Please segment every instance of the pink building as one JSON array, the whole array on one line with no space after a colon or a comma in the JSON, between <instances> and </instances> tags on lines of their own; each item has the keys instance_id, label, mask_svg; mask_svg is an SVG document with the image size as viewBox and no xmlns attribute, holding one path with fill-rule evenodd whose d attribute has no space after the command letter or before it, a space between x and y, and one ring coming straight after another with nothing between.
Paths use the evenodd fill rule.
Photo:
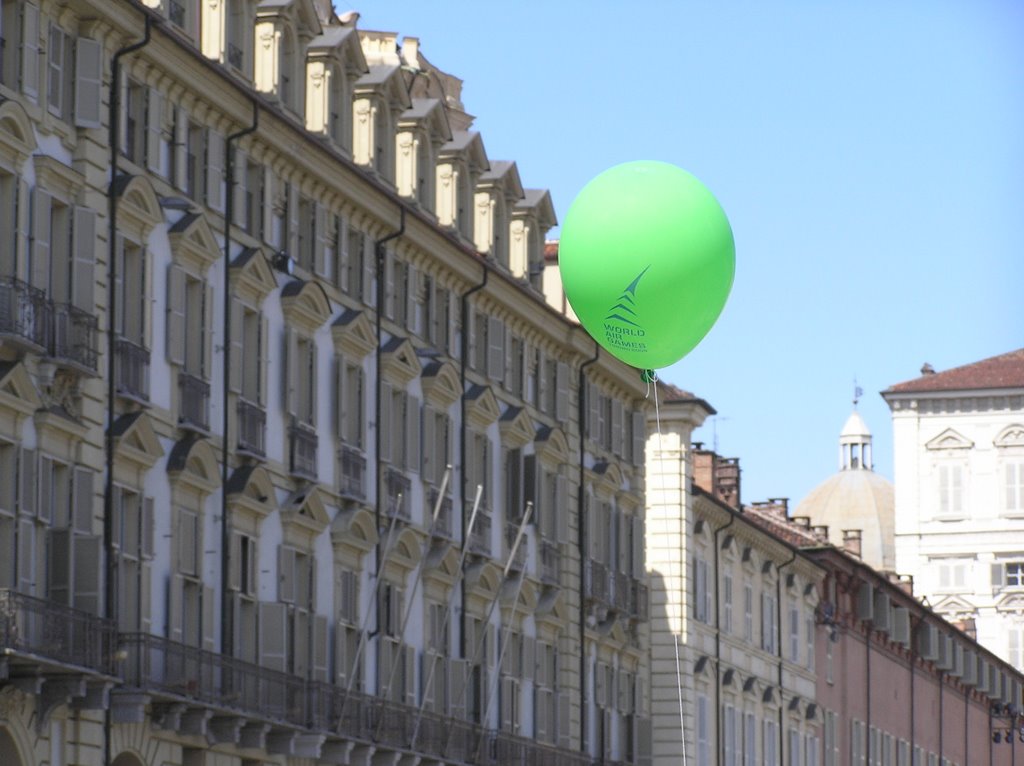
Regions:
<instances>
[{"instance_id":1,"label":"pink building","mask_svg":"<svg viewBox=\"0 0 1024 766\"><path fill-rule=\"evenodd\" d=\"M824 543L827 533L786 517L783 508L760 503L745 510L767 530L797 546L827 572L821 588L816 620L826 639L816 642L816 703L821 706L823 766L967 766L1024 764L1024 719L1021 715L1022 675L978 644L969 633L947 622L913 597L911 580L876 571L860 560L857 534L848 534L846 550Z\"/></svg>"}]
</instances>

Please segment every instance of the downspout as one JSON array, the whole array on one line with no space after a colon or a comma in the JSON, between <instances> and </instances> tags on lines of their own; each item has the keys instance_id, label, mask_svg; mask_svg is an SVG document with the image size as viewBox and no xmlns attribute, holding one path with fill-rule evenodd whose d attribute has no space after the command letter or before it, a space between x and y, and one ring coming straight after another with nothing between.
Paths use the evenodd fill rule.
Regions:
<instances>
[{"instance_id":1,"label":"downspout","mask_svg":"<svg viewBox=\"0 0 1024 766\"><path fill-rule=\"evenodd\" d=\"M721 652L721 577L719 569L719 533L731 526L736 519L736 515L731 515L728 522L715 530L713 535L714 547L714 568L716 580L715 593L716 600L715 619L715 657L716 679L716 729L719 742L718 752L716 756L716 763L720 763L725 743L722 721L723 709L721 697L721 670L720 666Z\"/></svg>"},{"instance_id":2,"label":"downspout","mask_svg":"<svg viewBox=\"0 0 1024 766\"><path fill-rule=\"evenodd\" d=\"M225 189L224 261L225 267L223 296L224 310L224 335L223 339L224 361L222 399L223 415L221 521L221 654L233 656L232 624L228 607L231 555L231 533L228 500L229 460L229 405L232 337L231 310L231 232L234 215L234 186L235 142L258 129L259 103L254 97L252 103L252 122L250 126L228 136L226 140L227 151L225 173L226 180Z\"/></svg>"},{"instance_id":3,"label":"downspout","mask_svg":"<svg viewBox=\"0 0 1024 766\"><path fill-rule=\"evenodd\" d=\"M404 205L399 207L400 217L399 228L375 243L375 273L376 283L375 300L376 304L375 321L376 341L375 364L375 426L376 430L375 449L376 496L375 509L375 523L377 531L381 529L382 508L382 445L380 429L382 410L382 377L380 373L382 364L382 314L385 302L385 292L384 275L386 251L385 245L404 234L406 223L406 210ZM381 572L382 544L379 533L375 548L375 571ZM380 629L380 617L378 609L376 628L373 632L374 636Z\"/></svg>"},{"instance_id":4,"label":"downspout","mask_svg":"<svg viewBox=\"0 0 1024 766\"><path fill-rule=\"evenodd\" d=\"M915 631L911 627L910 634L910 737L911 759L913 759L913 753L915 746L915 692L916 680L915 676L916 650ZM918 625L920 625L922 620L918 619Z\"/></svg>"},{"instance_id":5,"label":"downspout","mask_svg":"<svg viewBox=\"0 0 1024 766\"><path fill-rule=\"evenodd\" d=\"M866 665L866 729L868 756L869 762L871 757L870 750L871 709L871 665L870 661L871 653L871 636L873 629L873 625L867 629L865 637ZM940 721L941 719L941 705L940 707Z\"/></svg>"},{"instance_id":6,"label":"downspout","mask_svg":"<svg viewBox=\"0 0 1024 766\"><path fill-rule=\"evenodd\" d=\"M943 727L944 717L944 685L945 672L940 670L939 677L939 724L938 728L939 732L939 751L938 756L940 765L942 763L944 747Z\"/></svg>"},{"instance_id":7,"label":"downspout","mask_svg":"<svg viewBox=\"0 0 1024 766\"><path fill-rule=\"evenodd\" d=\"M595 342L594 354L591 358L582 363L578 371L578 408L579 450L577 503L578 531L577 545L582 575L586 560L587 522L585 507L584 476L585 440L584 426L587 406L586 397L586 378L585 371L587 367L597 362L600 356L600 346ZM587 663L585 634L586 624L586 610L584 605L585 599L581 597L579 601L578 626L580 637L579 673L580 683L580 752L586 752L587 719L586 672Z\"/></svg>"},{"instance_id":8,"label":"downspout","mask_svg":"<svg viewBox=\"0 0 1024 766\"><path fill-rule=\"evenodd\" d=\"M964 684L964 704L965 708L964 723L964 763L970 763L969 752L969 717L970 713L969 700L969 688ZM1011 739L1011 753L1014 746L1014 739ZM1011 720L1011 734L1014 733Z\"/></svg>"},{"instance_id":9,"label":"downspout","mask_svg":"<svg viewBox=\"0 0 1024 766\"><path fill-rule=\"evenodd\" d=\"M466 533L468 523L466 507L468 478L466 468L467 442L466 409L466 392L467 368L469 353L469 298L475 293L485 288L488 282L490 271L486 262L482 262L482 277L479 283L462 294L460 310L461 317L460 360L460 418L459 441L460 526L463 552L469 544ZM465 631L465 609L466 597L465 578L460 574L459 644L461 657L466 657Z\"/></svg>"},{"instance_id":10,"label":"downspout","mask_svg":"<svg viewBox=\"0 0 1024 766\"><path fill-rule=\"evenodd\" d=\"M114 347L115 343L116 289L117 270L116 265L116 226L118 202L114 187L118 177L118 158L120 139L120 58L146 46L150 42L153 19L149 13L144 13L144 35L142 40L116 50L111 59L111 88L108 105L108 139L110 150L110 183L107 191L108 213L107 341L107 427L105 442L106 471L104 495L103 536L106 575L104 612L106 619L117 621L116 568L113 541L113 501L115 400L116 396L115 374L116 370ZM112 718L109 705L104 713L104 761L108 766L111 762L111 736Z\"/></svg>"},{"instance_id":11,"label":"downspout","mask_svg":"<svg viewBox=\"0 0 1024 766\"><path fill-rule=\"evenodd\" d=\"M779 755L780 763L785 763L784 750L785 741L784 732L784 723L785 707L783 703L783 693L784 671L783 666L784 656L781 638L782 634L782 609L781 594L782 570L794 562L797 557L797 553L795 549L788 560L777 567L777 601L776 605L777 627L778 677L780 706L778 715L779 721Z\"/></svg>"}]
</instances>

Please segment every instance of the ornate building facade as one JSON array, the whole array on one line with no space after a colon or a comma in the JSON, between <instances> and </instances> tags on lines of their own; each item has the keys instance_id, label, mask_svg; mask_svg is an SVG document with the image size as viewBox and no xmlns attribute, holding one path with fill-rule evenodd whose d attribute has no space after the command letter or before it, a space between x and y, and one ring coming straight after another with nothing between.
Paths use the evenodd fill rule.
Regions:
<instances>
[{"instance_id":1,"label":"ornate building facade","mask_svg":"<svg viewBox=\"0 0 1024 766\"><path fill-rule=\"evenodd\" d=\"M460 100L461 81L429 64L415 39L358 29L358 16L312 0L3 1L0 85L0 724L0 762L7 764L206 764L643 762L650 739L648 589L644 552L645 389L634 371L596 351L591 339L543 302L544 234L556 221L548 192L524 187L514 163L490 159Z\"/></svg>"}]
</instances>

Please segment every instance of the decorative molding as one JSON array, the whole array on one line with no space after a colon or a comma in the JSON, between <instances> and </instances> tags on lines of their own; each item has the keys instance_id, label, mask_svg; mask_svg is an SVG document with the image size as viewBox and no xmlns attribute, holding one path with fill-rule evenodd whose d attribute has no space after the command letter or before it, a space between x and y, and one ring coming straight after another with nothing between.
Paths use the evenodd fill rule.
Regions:
<instances>
[{"instance_id":1,"label":"decorative molding","mask_svg":"<svg viewBox=\"0 0 1024 766\"><path fill-rule=\"evenodd\" d=\"M231 263L231 278L235 293L238 297L250 301L254 307L260 306L270 292L278 286L265 254L260 248L244 248Z\"/></svg>"},{"instance_id":2,"label":"decorative molding","mask_svg":"<svg viewBox=\"0 0 1024 766\"><path fill-rule=\"evenodd\" d=\"M275 488L269 472L262 465L250 464L241 466L228 477L227 492L228 503L235 509L247 511L261 520L276 508Z\"/></svg>"},{"instance_id":3,"label":"decorative molding","mask_svg":"<svg viewBox=\"0 0 1024 766\"><path fill-rule=\"evenodd\" d=\"M467 404L466 411L466 418L468 423L475 428L483 430L500 417L500 411L497 400L489 387L475 384L465 394Z\"/></svg>"},{"instance_id":4,"label":"decorative molding","mask_svg":"<svg viewBox=\"0 0 1024 766\"><path fill-rule=\"evenodd\" d=\"M311 335L326 322L330 315L330 304L322 287L314 281L293 280L284 286L281 292L281 305L287 324L297 326Z\"/></svg>"},{"instance_id":5,"label":"decorative molding","mask_svg":"<svg viewBox=\"0 0 1024 766\"><path fill-rule=\"evenodd\" d=\"M23 363L9 363L0 363L0 411L7 410L13 413L15 422L19 424L21 419L30 415L42 406L43 402L30 377Z\"/></svg>"},{"instance_id":6,"label":"decorative molding","mask_svg":"<svg viewBox=\"0 0 1024 766\"><path fill-rule=\"evenodd\" d=\"M537 430L534 438L535 450L536 455L544 462L557 466L569 462L570 458L569 445L564 433L560 428L545 426Z\"/></svg>"},{"instance_id":7,"label":"decorative molding","mask_svg":"<svg viewBox=\"0 0 1024 766\"><path fill-rule=\"evenodd\" d=\"M366 311L347 309L331 324L331 331L336 353L355 360L362 359L376 347L376 338L373 325Z\"/></svg>"},{"instance_id":8,"label":"decorative molding","mask_svg":"<svg viewBox=\"0 0 1024 766\"><path fill-rule=\"evenodd\" d=\"M1006 448L1011 447L1024 447L1024 424L1020 423L1015 423L1008 426L1001 431L994 440L993 443L996 447Z\"/></svg>"},{"instance_id":9,"label":"decorative molding","mask_svg":"<svg viewBox=\"0 0 1024 766\"><path fill-rule=\"evenodd\" d=\"M200 437L188 436L176 443L172 449L167 462L167 471L172 484L191 489L203 497L207 496L219 486L220 475L217 457L209 441Z\"/></svg>"},{"instance_id":10,"label":"decorative molding","mask_svg":"<svg viewBox=\"0 0 1024 766\"><path fill-rule=\"evenodd\" d=\"M121 199L118 208L118 228L140 244L145 242L152 228L164 220L158 198L150 181L144 176L123 174L114 181L113 190L115 195Z\"/></svg>"},{"instance_id":11,"label":"decorative molding","mask_svg":"<svg viewBox=\"0 0 1024 766\"><path fill-rule=\"evenodd\" d=\"M222 254L205 215L195 213L187 213L169 228L168 234L174 260L180 265L191 268L204 277L210 267Z\"/></svg>"},{"instance_id":12,"label":"decorative molding","mask_svg":"<svg viewBox=\"0 0 1024 766\"><path fill-rule=\"evenodd\" d=\"M313 538L320 534L330 522L321 491L316 484L308 484L292 492L280 506L280 515L286 543L295 544L311 544ZM302 537L309 537L305 541Z\"/></svg>"},{"instance_id":13,"label":"decorative molding","mask_svg":"<svg viewBox=\"0 0 1024 766\"><path fill-rule=\"evenodd\" d=\"M535 435L532 421L525 408L510 406L500 418L499 423L502 444L514 449L522 447L532 441Z\"/></svg>"},{"instance_id":14,"label":"decorative molding","mask_svg":"<svg viewBox=\"0 0 1024 766\"><path fill-rule=\"evenodd\" d=\"M356 508L344 509L339 512L331 524L331 541L335 549L346 548L357 553L357 558L373 549L379 538L372 513L364 508Z\"/></svg>"},{"instance_id":15,"label":"decorative molding","mask_svg":"<svg viewBox=\"0 0 1024 766\"><path fill-rule=\"evenodd\" d=\"M138 469L145 470L151 468L164 453L158 439L150 416L142 411L123 415L115 421L112 429L114 438L115 450L117 457L128 462Z\"/></svg>"},{"instance_id":16,"label":"decorative molding","mask_svg":"<svg viewBox=\"0 0 1024 766\"><path fill-rule=\"evenodd\" d=\"M931 450L958 449L969 449L975 446L973 442L952 428L947 428L941 433L927 442L925 445L926 449Z\"/></svg>"},{"instance_id":17,"label":"decorative molding","mask_svg":"<svg viewBox=\"0 0 1024 766\"><path fill-rule=\"evenodd\" d=\"M458 398L461 387L458 371L454 364L447 361L431 360L424 366L421 376L421 385L424 401L442 411L446 411Z\"/></svg>"},{"instance_id":18,"label":"decorative molding","mask_svg":"<svg viewBox=\"0 0 1024 766\"><path fill-rule=\"evenodd\" d=\"M421 374L421 367L414 348L408 339L395 336L386 342L382 348L381 365L381 374L384 380L403 387Z\"/></svg>"}]
</instances>

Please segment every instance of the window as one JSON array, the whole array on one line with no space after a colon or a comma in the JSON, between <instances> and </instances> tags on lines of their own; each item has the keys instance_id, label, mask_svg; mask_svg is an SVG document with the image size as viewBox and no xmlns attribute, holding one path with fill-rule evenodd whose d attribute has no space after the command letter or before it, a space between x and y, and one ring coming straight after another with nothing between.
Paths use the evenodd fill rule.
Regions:
<instances>
[{"instance_id":1,"label":"window","mask_svg":"<svg viewBox=\"0 0 1024 766\"><path fill-rule=\"evenodd\" d=\"M994 563L991 568L992 576L992 588L1020 588L1024 587L1024 561L1008 561Z\"/></svg>"},{"instance_id":2,"label":"window","mask_svg":"<svg viewBox=\"0 0 1024 766\"><path fill-rule=\"evenodd\" d=\"M801 766L801 739L799 731L791 727L788 732L788 755L787 762L788 766Z\"/></svg>"},{"instance_id":3,"label":"window","mask_svg":"<svg viewBox=\"0 0 1024 766\"><path fill-rule=\"evenodd\" d=\"M244 187L244 203L240 211L244 215L243 224L246 231L257 239L265 240L264 222L265 188L265 174L262 166L254 161L248 160L239 164L240 173L243 177Z\"/></svg>"},{"instance_id":4,"label":"window","mask_svg":"<svg viewBox=\"0 0 1024 766\"><path fill-rule=\"evenodd\" d=\"M800 622L799 607L792 605L789 610L789 660L794 663L799 662L800 640Z\"/></svg>"},{"instance_id":5,"label":"window","mask_svg":"<svg viewBox=\"0 0 1024 766\"><path fill-rule=\"evenodd\" d=\"M824 757L823 762L824 766L839 766L840 761L839 754L839 745L836 713L831 711L825 711L824 718Z\"/></svg>"},{"instance_id":6,"label":"window","mask_svg":"<svg viewBox=\"0 0 1024 766\"><path fill-rule=\"evenodd\" d=\"M359 576L357 572L344 569L338 572L338 585L336 592L338 621L335 642L335 670L339 685L347 687L350 683L353 689L362 689L362 662L355 668L359 643L359 626L360 622L359 599Z\"/></svg>"},{"instance_id":7,"label":"window","mask_svg":"<svg viewBox=\"0 0 1024 766\"><path fill-rule=\"evenodd\" d=\"M743 753L743 766L757 766L757 731L756 718L754 712L747 712L745 715L744 740L743 745L744 749Z\"/></svg>"},{"instance_id":8,"label":"window","mask_svg":"<svg viewBox=\"0 0 1024 766\"><path fill-rule=\"evenodd\" d=\"M380 434L384 440L382 447L382 459L397 468L409 471L419 471L420 425L421 415L420 400L406 391L393 389L390 385L384 383L382 395L385 405L382 409L382 421Z\"/></svg>"},{"instance_id":9,"label":"window","mask_svg":"<svg viewBox=\"0 0 1024 766\"><path fill-rule=\"evenodd\" d=\"M711 745L710 736L709 703L708 698L703 694L697 694L697 718L696 722L697 748L697 766L711 766Z\"/></svg>"},{"instance_id":10,"label":"window","mask_svg":"<svg viewBox=\"0 0 1024 766\"><path fill-rule=\"evenodd\" d=\"M723 576L723 593L724 611L722 629L726 634L732 633L733 589L733 580L731 572L726 571Z\"/></svg>"},{"instance_id":11,"label":"window","mask_svg":"<svg viewBox=\"0 0 1024 766\"><path fill-rule=\"evenodd\" d=\"M1024 513L1024 461L1005 462L1004 467L1005 509L1007 513Z\"/></svg>"},{"instance_id":12,"label":"window","mask_svg":"<svg viewBox=\"0 0 1024 766\"><path fill-rule=\"evenodd\" d=\"M748 583L744 585L744 637L747 642L753 642L753 586Z\"/></svg>"},{"instance_id":13,"label":"window","mask_svg":"<svg viewBox=\"0 0 1024 766\"><path fill-rule=\"evenodd\" d=\"M814 673L815 668L815 624L813 616L808 616L805 621L805 626L807 661L807 669Z\"/></svg>"},{"instance_id":14,"label":"window","mask_svg":"<svg viewBox=\"0 0 1024 766\"><path fill-rule=\"evenodd\" d=\"M556 685L557 657L553 644L539 640L536 645L534 726L535 737L542 742L552 743L557 742L555 690Z\"/></svg>"},{"instance_id":15,"label":"window","mask_svg":"<svg viewBox=\"0 0 1024 766\"><path fill-rule=\"evenodd\" d=\"M337 361L339 378L338 400L336 405L338 416L338 435L344 444L361 450L365 448L365 413L364 392L365 386L364 373L361 365L339 357Z\"/></svg>"},{"instance_id":16,"label":"window","mask_svg":"<svg viewBox=\"0 0 1024 766\"><path fill-rule=\"evenodd\" d=\"M773 720L765 718L763 722L763 740L762 744L763 762L763 766L779 766L779 755L778 751L779 739L778 741L779 733L778 724Z\"/></svg>"},{"instance_id":17,"label":"window","mask_svg":"<svg viewBox=\"0 0 1024 766\"><path fill-rule=\"evenodd\" d=\"M761 643L761 648L765 651L772 653L777 651L776 637L778 629L778 622L776 610L777 599L774 595L767 591L762 594L761 603L762 614L761 625L762 630Z\"/></svg>"},{"instance_id":18,"label":"window","mask_svg":"<svg viewBox=\"0 0 1024 766\"><path fill-rule=\"evenodd\" d=\"M298 215L297 246L296 259L299 265L310 273L317 272L314 251L316 247L318 234L317 229L317 217L316 202L304 196L299 196L298 203Z\"/></svg>"},{"instance_id":19,"label":"window","mask_svg":"<svg viewBox=\"0 0 1024 766\"><path fill-rule=\"evenodd\" d=\"M857 720L851 720L851 730L850 751L851 757L850 762L851 766L867 766L866 737L865 725L861 722Z\"/></svg>"},{"instance_id":20,"label":"window","mask_svg":"<svg viewBox=\"0 0 1024 766\"><path fill-rule=\"evenodd\" d=\"M723 724L723 744L724 766L739 766L740 749L739 744L740 733L738 715L734 706L727 703L724 707Z\"/></svg>"},{"instance_id":21,"label":"window","mask_svg":"<svg viewBox=\"0 0 1024 766\"><path fill-rule=\"evenodd\" d=\"M805 737L805 766L818 766L819 760L818 758L820 742L818 736L808 733Z\"/></svg>"},{"instance_id":22,"label":"window","mask_svg":"<svg viewBox=\"0 0 1024 766\"><path fill-rule=\"evenodd\" d=\"M938 588L944 591L961 591L966 590L969 577L969 563L962 560L939 560L937 564L938 576Z\"/></svg>"},{"instance_id":23,"label":"window","mask_svg":"<svg viewBox=\"0 0 1024 766\"><path fill-rule=\"evenodd\" d=\"M145 252L142 247L119 236L118 251L119 260L117 274L115 330L120 337L131 342L140 347L145 347L145 320L147 313L145 262Z\"/></svg>"},{"instance_id":24,"label":"window","mask_svg":"<svg viewBox=\"0 0 1024 766\"><path fill-rule=\"evenodd\" d=\"M708 562L699 556L694 561L694 619L706 623L710 620L710 592L708 586Z\"/></svg>"},{"instance_id":25,"label":"window","mask_svg":"<svg viewBox=\"0 0 1024 766\"><path fill-rule=\"evenodd\" d=\"M962 491L963 487L962 476L962 467L958 465L940 465L938 469L938 492L939 496L938 511L940 516L957 517L963 513L963 506Z\"/></svg>"},{"instance_id":26,"label":"window","mask_svg":"<svg viewBox=\"0 0 1024 766\"><path fill-rule=\"evenodd\" d=\"M425 276L423 289L425 314L424 319L424 330L427 340L437 349L450 354L451 342L451 307L449 291L429 277Z\"/></svg>"},{"instance_id":27,"label":"window","mask_svg":"<svg viewBox=\"0 0 1024 766\"><path fill-rule=\"evenodd\" d=\"M1007 630L1008 644L1008 653L1007 660L1011 665L1019 670L1024 670L1024 625L1018 623L1009 625Z\"/></svg>"},{"instance_id":28,"label":"window","mask_svg":"<svg viewBox=\"0 0 1024 766\"><path fill-rule=\"evenodd\" d=\"M120 630L127 632L139 631L148 628L150 617L148 560L153 554L153 501L128 488L114 487L113 504L112 540L117 560L118 621ZM200 540L192 540L192 556L196 557ZM180 544L175 549L176 553L182 550ZM175 542L180 542L180 536L176 535ZM172 634L171 639L180 640Z\"/></svg>"},{"instance_id":29,"label":"window","mask_svg":"<svg viewBox=\"0 0 1024 766\"><path fill-rule=\"evenodd\" d=\"M47 53L48 57L48 86L47 105L50 113L59 118L67 120L71 117L73 96L74 48L74 39L56 24L50 23Z\"/></svg>"},{"instance_id":30,"label":"window","mask_svg":"<svg viewBox=\"0 0 1024 766\"><path fill-rule=\"evenodd\" d=\"M148 88L143 84L133 79L129 79L125 87L124 100L124 122L121 146L122 154L130 161L140 166L145 166L147 157L147 134Z\"/></svg>"}]
</instances>

